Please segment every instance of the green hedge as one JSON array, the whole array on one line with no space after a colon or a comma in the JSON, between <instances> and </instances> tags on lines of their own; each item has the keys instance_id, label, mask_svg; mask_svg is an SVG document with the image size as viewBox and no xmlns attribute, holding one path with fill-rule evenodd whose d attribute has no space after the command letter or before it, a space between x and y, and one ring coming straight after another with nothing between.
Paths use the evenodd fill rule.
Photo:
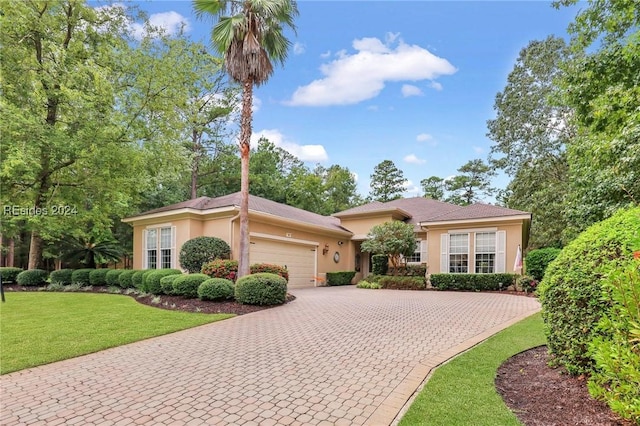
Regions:
<instances>
[{"instance_id":1,"label":"green hedge","mask_svg":"<svg viewBox=\"0 0 640 426\"><path fill-rule=\"evenodd\" d=\"M381 254L377 254L372 256L372 270L373 274L378 275L386 275L388 268L388 256Z\"/></svg>"},{"instance_id":2,"label":"green hedge","mask_svg":"<svg viewBox=\"0 0 640 426\"><path fill-rule=\"evenodd\" d=\"M89 277L89 281L90 285L99 286L103 286L107 285L106 275L111 270L109 269L95 269L90 272Z\"/></svg>"},{"instance_id":3,"label":"green hedge","mask_svg":"<svg viewBox=\"0 0 640 426\"><path fill-rule=\"evenodd\" d=\"M139 290L141 290L143 286L143 282L144 274L149 270L139 270L135 272L134 273L131 278L133 288L135 288Z\"/></svg>"},{"instance_id":4,"label":"green hedge","mask_svg":"<svg viewBox=\"0 0 640 426\"><path fill-rule=\"evenodd\" d=\"M278 275L284 278L288 283L289 276L286 267L274 264L262 263L254 264L250 265L250 274L265 273L270 273Z\"/></svg>"},{"instance_id":5,"label":"green hedge","mask_svg":"<svg viewBox=\"0 0 640 426\"><path fill-rule=\"evenodd\" d=\"M141 277L141 283L140 287L138 287L139 290L143 292L148 292L147 283L147 277L151 274L158 270L159 269L147 269L142 272Z\"/></svg>"},{"instance_id":6,"label":"green hedge","mask_svg":"<svg viewBox=\"0 0 640 426\"><path fill-rule=\"evenodd\" d=\"M205 263L215 259L224 259L229 257L230 253L230 247L225 241L219 238L215 237L202 236L191 239L185 242L182 247L179 254L179 263L182 268L191 273L196 273L200 272L202 267Z\"/></svg>"},{"instance_id":7,"label":"green hedge","mask_svg":"<svg viewBox=\"0 0 640 426\"><path fill-rule=\"evenodd\" d=\"M49 276L49 280L51 284L56 285L62 285L64 286L72 284L72 277L73 269L62 269L56 270L51 272Z\"/></svg>"},{"instance_id":8,"label":"green hedge","mask_svg":"<svg viewBox=\"0 0 640 426\"><path fill-rule=\"evenodd\" d=\"M10 283L15 283L17 275L23 271L23 269L15 267L0 267L0 278L3 284Z\"/></svg>"},{"instance_id":9,"label":"green hedge","mask_svg":"<svg viewBox=\"0 0 640 426\"><path fill-rule=\"evenodd\" d=\"M607 316L612 305L611 295L603 292L602 281L613 271L623 269L632 263L634 250L640 250L640 207L635 208L620 211L610 218L591 226L565 247L555 260L548 267L543 280L538 287L538 293L542 306L542 316L544 321L548 347L554 363L562 365L573 375L589 373L594 369L594 360L588 346L594 338L602 333L596 327L603 316Z\"/></svg>"},{"instance_id":10,"label":"green hedge","mask_svg":"<svg viewBox=\"0 0 640 426\"><path fill-rule=\"evenodd\" d=\"M201 283L209 279L208 275L202 274L184 274L182 275L177 275L177 278L173 282L173 294L187 298L196 298L198 295L198 289Z\"/></svg>"},{"instance_id":11,"label":"green hedge","mask_svg":"<svg viewBox=\"0 0 640 426\"><path fill-rule=\"evenodd\" d=\"M424 277L400 276L393 276L385 275L387 276L382 276L377 279L376 282L379 285L384 289L409 290L424 290L426 287L426 281Z\"/></svg>"},{"instance_id":12,"label":"green hedge","mask_svg":"<svg viewBox=\"0 0 640 426\"><path fill-rule=\"evenodd\" d=\"M16 284L24 286L41 286L47 284L48 273L46 270L38 269L32 269L30 270L26 270L19 273L16 278Z\"/></svg>"},{"instance_id":13,"label":"green hedge","mask_svg":"<svg viewBox=\"0 0 640 426\"><path fill-rule=\"evenodd\" d=\"M234 298L234 285L232 281L221 278L210 278L200 284L197 291L199 299L206 301L216 301L232 299Z\"/></svg>"},{"instance_id":14,"label":"green hedge","mask_svg":"<svg viewBox=\"0 0 640 426\"><path fill-rule=\"evenodd\" d=\"M285 303L287 291L287 281L278 275L267 273L259 273L244 276L238 279L235 288L235 295L236 301L243 304L258 305L275 305Z\"/></svg>"},{"instance_id":15,"label":"green hedge","mask_svg":"<svg viewBox=\"0 0 640 426\"><path fill-rule=\"evenodd\" d=\"M91 285L90 278L90 274L97 269L83 268L85 269L77 269L73 271L72 276L72 284L77 285L83 286L87 286Z\"/></svg>"},{"instance_id":16,"label":"green hedge","mask_svg":"<svg viewBox=\"0 0 640 426\"><path fill-rule=\"evenodd\" d=\"M118 283L120 287L124 289L129 288L134 288L132 280L133 275L138 271L136 270L124 270L120 275L118 279Z\"/></svg>"},{"instance_id":17,"label":"green hedge","mask_svg":"<svg viewBox=\"0 0 640 426\"><path fill-rule=\"evenodd\" d=\"M537 281L541 281L548 266L560 253L562 249L549 247L540 249L533 250L528 253L525 259L525 265L526 273L531 276Z\"/></svg>"},{"instance_id":18,"label":"green hedge","mask_svg":"<svg viewBox=\"0 0 640 426\"><path fill-rule=\"evenodd\" d=\"M405 265L407 266L396 268L389 268L387 272L388 275L401 276L425 277L427 270L426 266L422 265Z\"/></svg>"},{"instance_id":19,"label":"green hedge","mask_svg":"<svg viewBox=\"0 0 640 426\"><path fill-rule=\"evenodd\" d=\"M107 272L106 277L106 282L108 286L120 287L119 278L119 277L124 271L124 269L111 269Z\"/></svg>"},{"instance_id":20,"label":"green hedge","mask_svg":"<svg viewBox=\"0 0 640 426\"><path fill-rule=\"evenodd\" d=\"M355 271L340 271L336 272L326 272L326 281L328 286L333 286L350 285L356 273Z\"/></svg>"},{"instance_id":21,"label":"green hedge","mask_svg":"<svg viewBox=\"0 0 640 426\"><path fill-rule=\"evenodd\" d=\"M491 291L506 290L507 287L514 285L519 275L506 273L484 274L456 274L451 273L447 274L431 274L430 280L433 287L439 290L485 291Z\"/></svg>"},{"instance_id":22,"label":"green hedge","mask_svg":"<svg viewBox=\"0 0 640 426\"><path fill-rule=\"evenodd\" d=\"M168 295L173 295L174 293L174 289L173 284L176 278L180 276L181 275L175 274L173 275L169 275L165 276L160 279L160 285L162 293Z\"/></svg>"},{"instance_id":23,"label":"green hedge","mask_svg":"<svg viewBox=\"0 0 640 426\"><path fill-rule=\"evenodd\" d=\"M178 275L182 274L182 271L175 269L159 269L145 274L144 287L144 291L156 295L164 294L161 285L161 278L171 275Z\"/></svg>"}]
</instances>

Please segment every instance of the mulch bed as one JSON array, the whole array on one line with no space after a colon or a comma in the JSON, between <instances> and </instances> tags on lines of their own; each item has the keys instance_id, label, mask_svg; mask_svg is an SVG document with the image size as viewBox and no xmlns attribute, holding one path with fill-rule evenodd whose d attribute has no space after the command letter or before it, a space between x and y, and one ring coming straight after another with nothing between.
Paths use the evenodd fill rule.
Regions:
<instances>
[{"instance_id":1,"label":"mulch bed","mask_svg":"<svg viewBox=\"0 0 640 426\"><path fill-rule=\"evenodd\" d=\"M546 346L541 346L517 354L505 362L498 370L495 385L506 404L526 426L545 426L556 425L569 426L578 425L601 426L633 426L632 422L623 420L614 414L605 403L593 399L588 393L585 376L571 377L563 368L552 368L547 365L548 357Z\"/></svg>"}]
</instances>

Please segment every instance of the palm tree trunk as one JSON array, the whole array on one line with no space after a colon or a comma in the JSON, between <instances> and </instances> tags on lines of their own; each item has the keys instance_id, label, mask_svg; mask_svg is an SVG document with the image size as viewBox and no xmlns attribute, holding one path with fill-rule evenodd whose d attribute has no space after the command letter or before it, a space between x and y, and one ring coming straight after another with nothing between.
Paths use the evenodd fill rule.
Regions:
<instances>
[{"instance_id":1,"label":"palm tree trunk","mask_svg":"<svg viewBox=\"0 0 640 426\"><path fill-rule=\"evenodd\" d=\"M253 84L250 78L243 82L240 144L241 160L241 192L240 215L240 232L238 266L238 278L250 273L249 260L249 217L248 213L249 197L249 169L250 139L252 131L252 100Z\"/></svg>"}]
</instances>

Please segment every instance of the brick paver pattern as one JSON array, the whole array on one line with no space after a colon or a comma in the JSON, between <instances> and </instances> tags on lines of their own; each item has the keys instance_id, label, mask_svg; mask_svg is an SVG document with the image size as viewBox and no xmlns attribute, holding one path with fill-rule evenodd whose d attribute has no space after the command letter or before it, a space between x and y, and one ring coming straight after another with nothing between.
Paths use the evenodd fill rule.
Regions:
<instances>
[{"instance_id":1,"label":"brick paver pattern","mask_svg":"<svg viewBox=\"0 0 640 426\"><path fill-rule=\"evenodd\" d=\"M349 287L295 290L296 300L286 305L64 361L4 375L0 378L1 402L0 425L126 425L130 424L169 425L353 425L389 423L427 373L418 367L449 352L471 346L482 334L493 333L520 318L539 310L539 303L532 298L502 294L366 290ZM412 371L423 371L420 378L410 377Z\"/></svg>"}]
</instances>

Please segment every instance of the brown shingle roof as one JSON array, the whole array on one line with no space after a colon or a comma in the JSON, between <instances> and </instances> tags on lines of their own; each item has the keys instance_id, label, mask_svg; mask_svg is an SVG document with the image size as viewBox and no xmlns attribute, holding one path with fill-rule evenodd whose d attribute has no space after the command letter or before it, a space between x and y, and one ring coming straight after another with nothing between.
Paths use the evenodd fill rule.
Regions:
<instances>
[{"instance_id":1,"label":"brown shingle roof","mask_svg":"<svg viewBox=\"0 0 640 426\"><path fill-rule=\"evenodd\" d=\"M334 217L321 215L287 205L275 202L258 196L249 195L249 209L255 211L289 219L318 226L323 226L335 230L346 231L340 224L340 220ZM171 205L145 212L136 216L143 216L156 213L165 212L187 208L203 211L226 207L239 207L241 199L241 193L238 192L215 198L203 197Z\"/></svg>"},{"instance_id":2,"label":"brown shingle roof","mask_svg":"<svg viewBox=\"0 0 640 426\"><path fill-rule=\"evenodd\" d=\"M468 206L460 207L455 210L422 221L425 222L436 222L445 221L466 220L490 218L495 218L520 215L529 215L531 213L488 204L476 203Z\"/></svg>"},{"instance_id":3,"label":"brown shingle roof","mask_svg":"<svg viewBox=\"0 0 640 426\"><path fill-rule=\"evenodd\" d=\"M398 207L410 213L412 217L406 222L416 224L426 221L434 217L454 211L460 208L459 206L423 197L413 197L409 198L399 199L387 202L386 205Z\"/></svg>"}]
</instances>

